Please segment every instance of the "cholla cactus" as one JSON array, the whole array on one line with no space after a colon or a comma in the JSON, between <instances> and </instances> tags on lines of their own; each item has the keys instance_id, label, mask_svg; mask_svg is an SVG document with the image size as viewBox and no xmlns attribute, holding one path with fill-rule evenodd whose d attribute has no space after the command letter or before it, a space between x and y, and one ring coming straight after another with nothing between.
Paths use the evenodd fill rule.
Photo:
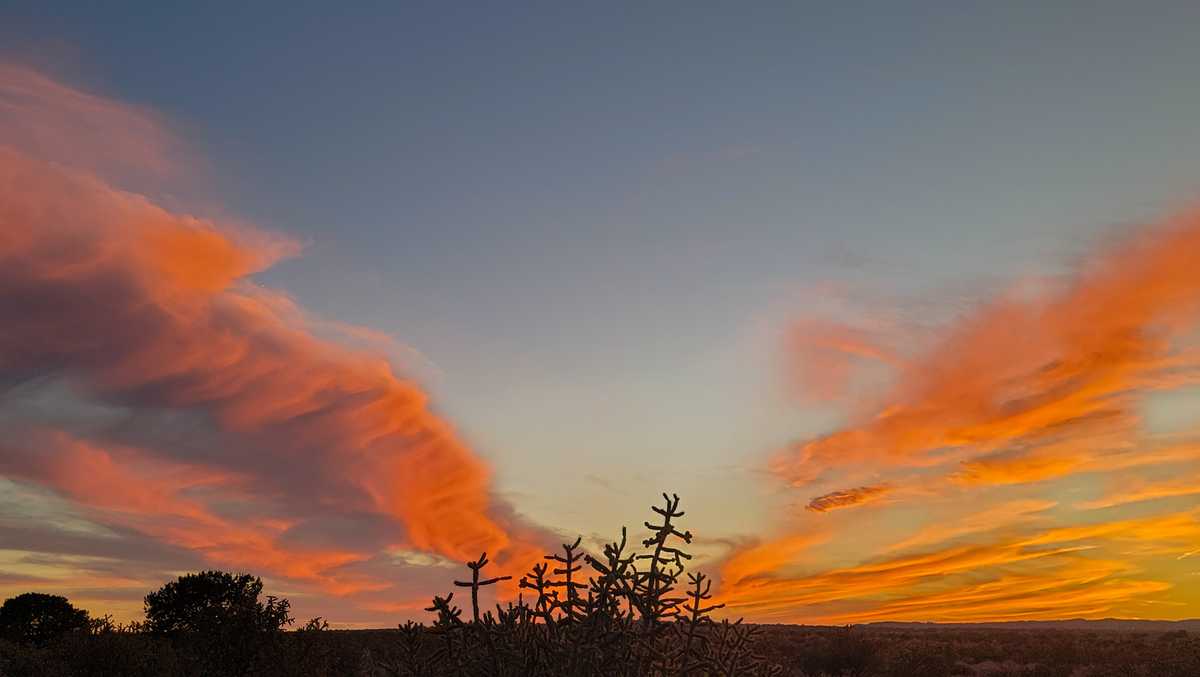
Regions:
<instances>
[{"instance_id":1,"label":"cholla cactus","mask_svg":"<svg viewBox=\"0 0 1200 677\"><path fill-rule=\"evenodd\" d=\"M672 654L683 674L692 674L704 668L710 661L708 652L712 644L705 631L713 622L709 614L713 611L724 607L724 604L705 604L711 597L712 580L702 573L688 573L689 585L688 597L682 606L684 613L680 622L674 625L679 636Z\"/></svg>"},{"instance_id":2,"label":"cholla cactus","mask_svg":"<svg viewBox=\"0 0 1200 677\"><path fill-rule=\"evenodd\" d=\"M709 647L706 674L723 677L733 677L741 675L771 676L781 674L782 667L769 664L753 651L754 642L760 632L758 627L744 625L740 619L734 622L724 620L716 627Z\"/></svg>"},{"instance_id":3,"label":"cholla cactus","mask_svg":"<svg viewBox=\"0 0 1200 677\"><path fill-rule=\"evenodd\" d=\"M544 559L564 564L562 568L556 568L552 570L552 574L564 576L562 580L550 583L550 586L563 589L566 597L558 601L557 607L563 612L563 620L568 623L578 621L586 606L580 597L579 590L586 590L588 586L573 578L574 574L582 570L582 565L578 563L581 559L580 554L576 552L581 542L581 538L577 538L573 544L562 544L564 555L552 554L545 555Z\"/></svg>"},{"instance_id":4,"label":"cholla cactus","mask_svg":"<svg viewBox=\"0 0 1200 677\"><path fill-rule=\"evenodd\" d=\"M455 586L471 588L471 593L473 620L476 624L480 622L478 594L481 587L492 585L504 580L511 580L511 576L501 576L480 581L480 571L488 563L486 551L475 561L466 562L466 566L472 571L472 580L468 582L454 581Z\"/></svg>"},{"instance_id":5,"label":"cholla cactus","mask_svg":"<svg viewBox=\"0 0 1200 677\"><path fill-rule=\"evenodd\" d=\"M650 534L640 542L647 551L630 553L627 530L622 528L620 539L604 546L599 556L583 552L579 538L546 557L518 580L519 598L480 615L479 591L510 576L483 578L481 572L488 563L486 553L466 564L472 573L470 581L454 581L455 586L471 589L472 620L463 621L462 610L452 604L453 596L435 597L428 611L438 614L431 630L412 624L402 627L402 666L388 667L389 674L538 675L634 676L643 675L771 675L779 672L752 651L756 629L738 622L715 623L709 615L724 605L710 603L712 582L704 573L687 573L685 592L679 590L690 554L682 549L692 541L692 533L678 529L677 520L684 516L678 495L663 494L664 504L651 507L660 519L644 523ZM436 638L421 645L422 634Z\"/></svg>"},{"instance_id":6,"label":"cholla cactus","mask_svg":"<svg viewBox=\"0 0 1200 677\"><path fill-rule=\"evenodd\" d=\"M652 506L652 510L661 516L663 524L644 523L654 534L643 541L643 546L655 548L651 553L636 556L634 561L645 561L648 565L645 571L635 571L633 579L643 623L649 629L659 622L675 618L678 613L677 605L684 599L671 596L679 577L685 569L684 560L691 560L691 554L671 545L673 538L680 540L685 544L690 544L692 539L691 531L679 532L671 521L686 514L678 509L681 499L676 495L669 496L664 493L665 507Z\"/></svg>"},{"instance_id":7,"label":"cholla cactus","mask_svg":"<svg viewBox=\"0 0 1200 677\"><path fill-rule=\"evenodd\" d=\"M533 615L548 623L554 623L553 612L558 605L557 592L552 589L552 582L545 577L548 569L548 564L540 563L534 565L531 571L520 579L519 586L536 592L537 596L531 611Z\"/></svg>"}]
</instances>

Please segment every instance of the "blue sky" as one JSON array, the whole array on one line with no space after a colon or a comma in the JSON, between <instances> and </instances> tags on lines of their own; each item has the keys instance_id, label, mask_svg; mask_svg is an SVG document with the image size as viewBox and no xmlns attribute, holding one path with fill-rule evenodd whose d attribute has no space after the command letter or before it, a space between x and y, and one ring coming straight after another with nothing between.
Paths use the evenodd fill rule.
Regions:
<instances>
[{"instance_id":1,"label":"blue sky","mask_svg":"<svg viewBox=\"0 0 1200 677\"><path fill-rule=\"evenodd\" d=\"M792 440L825 433L845 421L845 409L787 398L782 334L808 314L893 315L913 323L941 323L1015 279L1064 272L1117 226L1161 215L1194 199L1200 175L1200 47L1195 39L1200 6L1193 2L921 3L604 3L583 9L556 3L359 3L334 10L328 3L6 3L0 9L3 56L58 75L72 83L161 113L208 167L203 206L292 236L307 244L303 254L259 276L321 317L371 327L396 337L446 414L498 472L498 490L536 521L592 532L637 518L644 496L669 487L694 500L699 518L721 537L751 532L783 498L763 469L767 456ZM580 496L606 509L577 509Z\"/></svg>"}]
</instances>

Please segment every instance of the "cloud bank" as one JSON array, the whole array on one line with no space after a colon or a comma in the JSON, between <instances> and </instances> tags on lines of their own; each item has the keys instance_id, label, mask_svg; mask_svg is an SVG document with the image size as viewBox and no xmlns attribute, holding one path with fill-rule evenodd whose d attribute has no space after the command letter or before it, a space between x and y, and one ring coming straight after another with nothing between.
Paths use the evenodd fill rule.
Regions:
<instances>
[{"instance_id":1,"label":"cloud bank","mask_svg":"<svg viewBox=\"0 0 1200 677\"><path fill-rule=\"evenodd\" d=\"M62 383L69 399L115 412L106 423L60 416L49 424L7 421L0 468L5 476L38 485L72 501L90 521L127 529L196 555L210 565L252 569L337 594L386 589L392 584L357 568L404 549L465 561L486 550L501 561L523 563L532 558L538 533L491 495L489 466L469 449L448 421L436 414L421 386L398 375L385 359L319 339L309 329L303 311L282 294L257 286L250 277L299 249L285 238L168 211L142 195L117 189L102 172L112 166L150 172L168 172L172 138L150 114L75 90L21 68L1 67L0 77L0 304L0 383Z\"/></svg>"},{"instance_id":2,"label":"cloud bank","mask_svg":"<svg viewBox=\"0 0 1200 677\"><path fill-rule=\"evenodd\" d=\"M948 328L924 357L905 365L884 404L864 420L820 438L799 442L775 459L774 471L796 484L812 482L829 469L867 462L892 466L940 464L949 454L1027 451L1031 475L1048 476L1099 451L1132 445L1137 421L1135 406L1147 392L1200 383L1200 351L1188 343L1200 312L1200 211L1192 210L1150 227L1092 256L1074 278L1042 296L1002 295Z\"/></svg>"},{"instance_id":3,"label":"cloud bank","mask_svg":"<svg viewBox=\"0 0 1200 677\"><path fill-rule=\"evenodd\" d=\"M895 348L876 324L870 331L806 318L789 338L788 370L803 375L816 398L834 402L847 389L858 361L890 368L893 379L871 407L851 407L845 425L827 434L790 444L770 462L775 478L793 489L832 488L774 526L779 536L734 553L722 566L722 599L734 612L765 620L844 622L866 620L969 620L1193 614L1198 599L1178 587L1188 574L1176 564L1200 535L1195 499L1200 461L1200 428L1156 434L1146 423L1152 395L1200 386L1200 210L1192 209L1140 227L1098 249L1067 279L997 295L939 328L900 337L929 336L916 351ZM849 562L837 567L822 566L830 557Z\"/></svg>"}]
</instances>

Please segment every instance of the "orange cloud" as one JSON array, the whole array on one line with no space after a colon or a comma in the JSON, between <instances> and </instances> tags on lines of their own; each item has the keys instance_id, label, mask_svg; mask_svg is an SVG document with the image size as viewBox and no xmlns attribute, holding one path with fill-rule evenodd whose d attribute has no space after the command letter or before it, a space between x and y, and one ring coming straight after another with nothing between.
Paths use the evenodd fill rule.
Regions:
<instances>
[{"instance_id":1,"label":"orange cloud","mask_svg":"<svg viewBox=\"0 0 1200 677\"><path fill-rule=\"evenodd\" d=\"M1122 606L1171 589L1170 582L1137 577L1138 567L1101 552L1115 546L1123 550L1140 546L1161 554L1185 553L1200 535L1200 523L1192 512L1141 519L1042 530L1025 536L1003 538L989 543L952 545L927 552L902 554L808 575L785 574L786 559L778 560L748 576L726 564L722 571L722 586L719 597L733 615L744 614L756 620L795 622L845 622L863 620L999 620L1032 618L1101 617Z\"/></svg>"},{"instance_id":2,"label":"orange cloud","mask_svg":"<svg viewBox=\"0 0 1200 677\"><path fill-rule=\"evenodd\" d=\"M789 536L757 544L753 546L740 549L723 563L721 570L722 577L727 585L741 584L760 576L773 576L778 569L794 564L800 555L823 541L824 537L805 534Z\"/></svg>"},{"instance_id":3,"label":"orange cloud","mask_svg":"<svg viewBox=\"0 0 1200 677\"><path fill-rule=\"evenodd\" d=\"M242 477L201 466L168 460L128 447L101 448L62 432L37 432L29 440L37 451L18 454L10 448L2 468L6 474L39 482L92 511L92 516L110 525L130 527L169 544L197 552L209 562L224 566L259 569L266 573L319 584L325 591L340 594L388 587L384 581L370 581L335 571L348 563L365 560L370 553L307 547L300 543L284 544L281 539L294 521L259 517L251 521L223 518L201 498L207 490L213 503L237 503L257 508L252 486Z\"/></svg>"},{"instance_id":4,"label":"orange cloud","mask_svg":"<svg viewBox=\"0 0 1200 677\"><path fill-rule=\"evenodd\" d=\"M1079 503L1076 507L1085 510L1108 508L1147 501L1196 495L1200 494L1200 478L1190 478L1188 479L1136 485L1125 489L1118 489L1099 499Z\"/></svg>"},{"instance_id":5,"label":"orange cloud","mask_svg":"<svg viewBox=\"0 0 1200 677\"><path fill-rule=\"evenodd\" d=\"M758 545L748 559L766 564L747 577L742 553L734 553L722 570L722 598L733 611L760 620L970 620L1127 614L1170 589L1158 558L1191 552L1200 532L1193 512L1095 523L1096 516L1072 510L1118 506L1137 501L1194 494L1195 486L1183 479L1133 486L1117 484L1121 470L1162 466L1184 467L1200 459L1196 438L1181 434L1169 439L1148 436L1142 415L1148 393L1196 384L1200 375L1200 210L1192 210L1139 230L1088 258L1071 279L1031 292L1004 294L943 328L927 351L908 358L877 348L879 337L809 322L798 325L804 337L790 342L791 358L810 364L826 358L833 362L804 372L818 391L832 392L846 384L848 356L872 359L894 367L894 380L874 409L849 411L849 423L832 433L798 442L772 458L771 471L795 488L870 477L881 486L900 487L889 495L887 521L860 522L853 513L832 518L842 532L830 535L829 550L851 564L822 570L788 553L771 554ZM1107 476L1120 488L1097 500L1082 503L1033 492L1079 492ZM852 489L813 498L813 511L858 504L879 493ZM854 547L857 541L876 542L891 528L913 529L892 542L881 559Z\"/></svg>"},{"instance_id":6,"label":"orange cloud","mask_svg":"<svg viewBox=\"0 0 1200 677\"><path fill-rule=\"evenodd\" d=\"M904 366L902 359L878 341L867 331L842 324L827 322L805 321L793 327L788 337L788 350L801 392L818 400L835 400L843 396L851 384L857 368L862 362L877 362L896 368Z\"/></svg>"},{"instance_id":7,"label":"orange cloud","mask_svg":"<svg viewBox=\"0 0 1200 677\"><path fill-rule=\"evenodd\" d=\"M976 485L1015 484L1040 481L1078 473L1103 473L1140 467L1179 464L1200 460L1200 445L1192 443L1161 446L1149 444L1144 448L1130 448L1110 453L1093 438L1082 437L1067 444L1048 445L1016 453L1000 453L962 462L959 471L950 477L956 482L968 486Z\"/></svg>"},{"instance_id":8,"label":"orange cloud","mask_svg":"<svg viewBox=\"0 0 1200 677\"><path fill-rule=\"evenodd\" d=\"M281 550L275 539L284 528L300 532L330 515L384 520L390 531L376 547L399 546L433 552L462 562L487 550L495 561L528 563L540 534L490 495L490 469L432 409L419 385L396 374L385 359L315 338L297 306L247 279L297 248L288 240L171 212L139 195L119 190L95 172L112 160L155 170L168 161L168 135L149 114L67 88L28 71L0 67L0 100L6 132L0 136L0 324L0 376L10 379L51 378L69 383L81 398L161 418L171 413L190 416L209 441L200 457L174 434L169 443L145 445L135 461L116 462L106 447L73 446L39 465L38 481L123 524L134 524L216 562L268 569L298 579L321 578L327 569L363 558L363 553ZM236 480L273 499L282 521L247 530L190 499L194 482L229 483ZM180 530L156 519L168 513L191 525Z\"/></svg>"},{"instance_id":9,"label":"orange cloud","mask_svg":"<svg viewBox=\"0 0 1200 677\"><path fill-rule=\"evenodd\" d=\"M999 575L985 583L961 585L942 592L899 596L870 609L855 612L852 618L858 622L876 620L907 620L933 618L945 622L976 622L1000 619L1011 620L1053 619L1103 616L1119 605L1168 590L1173 586L1163 581L1116 578L1129 569L1118 561L1092 560L1077 556L1063 555L1060 562L1044 571L1033 573ZM828 622L847 621L850 617L833 615L827 618Z\"/></svg>"},{"instance_id":10,"label":"orange cloud","mask_svg":"<svg viewBox=\"0 0 1200 677\"><path fill-rule=\"evenodd\" d=\"M807 510L821 513L839 509L857 506L876 501L881 499L891 491L891 487L887 485L878 485L876 486L862 486L846 490L836 491L813 498L806 506Z\"/></svg>"},{"instance_id":11,"label":"orange cloud","mask_svg":"<svg viewBox=\"0 0 1200 677\"><path fill-rule=\"evenodd\" d=\"M1033 522L1044 512L1056 506L1057 502L1031 499L1006 502L988 509L962 516L948 523L935 523L922 528L912 535L890 546L888 551L904 551L944 543L958 538L1005 529Z\"/></svg>"},{"instance_id":12,"label":"orange cloud","mask_svg":"<svg viewBox=\"0 0 1200 677\"><path fill-rule=\"evenodd\" d=\"M944 461L948 452L976 454L1035 447L1073 437L1078 430L1133 445L1137 417L1133 406L1143 392L1193 381L1199 365L1195 352L1185 342L1200 316L1200 211L1189 211L1137 234L1092 258L1071 281L1039 297L1004 296L947 329L944 339L902 372L885 405L872 416L824 437L799 443L776 458L772 467L793 483L810 483L826 470L868 461L899 466L933 465ZM1052 475L1070 470L1063 462L1039 470Z\"/></svg>"},{"instance_id":13,"label":"orange cloud","mask_svg":"<svg viewBox=\"0 0 1200 677\"><path fill-rule=\"evenodd\" d=\"M165 119L152 111L75 89L31 69L19 65L0 63L0 144L24 155L71 166L93 173L117 178L119 184L135 180L143 182L181 172L186 152L167 127Z\"/></svg>"}]
</instances>

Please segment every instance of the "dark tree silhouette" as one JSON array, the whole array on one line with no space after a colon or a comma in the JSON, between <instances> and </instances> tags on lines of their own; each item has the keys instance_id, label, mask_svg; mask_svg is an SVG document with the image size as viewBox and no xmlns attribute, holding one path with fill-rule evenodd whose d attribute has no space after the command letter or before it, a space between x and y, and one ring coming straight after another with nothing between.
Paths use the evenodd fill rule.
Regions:
<instances>
[{"instance_id":1,"label":"dark tree silhouette","mask_svg":"<svg viewBox=\"0 0 1200 677\"><path fill-rule=\"evenodd\" d=\"M219 571L206 571L183 576L145 597L146 630L159 634L200 633L208 634L253 633L277 631L294 621L289 615L290 605L287 600L268 596L266 603L258 601L263 587L261 579L247 574L237 575Z\"/></svg>"},{"instance_id":2,"label":"dark tree silhouette","mask_svg":"<svg viewBox=\"0 0 1200 677\"><path fill-rule=\"evenodd\" d=\"M65 597L31 592L7 599L0 608L0 637L23 644L41 644L70 632L81 632L90 629L91 621L87 612L73 606Z\"/></svg>"}]
</instances>

